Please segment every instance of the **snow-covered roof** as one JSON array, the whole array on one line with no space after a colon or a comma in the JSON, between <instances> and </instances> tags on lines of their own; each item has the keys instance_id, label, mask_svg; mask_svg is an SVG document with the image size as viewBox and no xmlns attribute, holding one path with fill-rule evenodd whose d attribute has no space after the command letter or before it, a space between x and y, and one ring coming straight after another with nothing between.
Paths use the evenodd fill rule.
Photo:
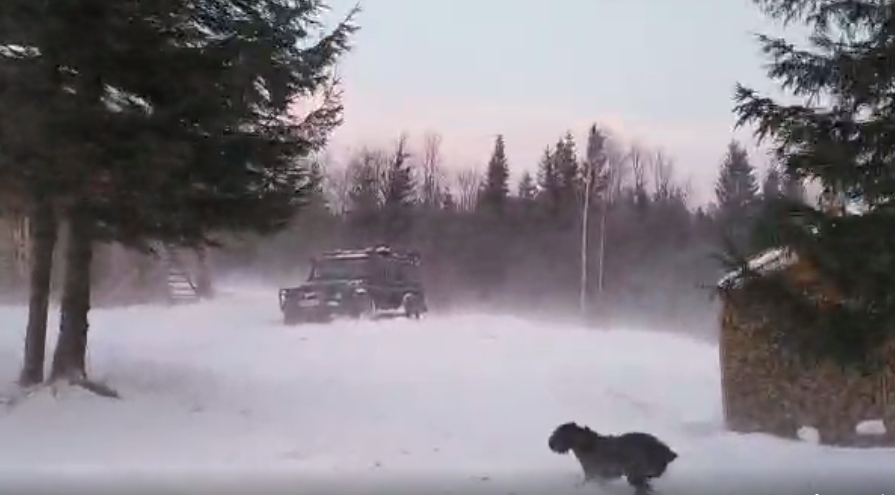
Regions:
<instances>
[{"instance_id":1,"label":"snow-covered roof","mask_svg":"<svg viewBox=\"0 0 895 495\"><path fill-rule=\"evenodd\" d=\"M760 273L766 273L787 268L794 265L798 260L798 256L791 248L779 247L765 250L748 260L747 264L748 269ZM743 270L739 269L727 273L718 283L718 287L727 288L735 284L743 276Z\"/></svg>"},{"instance_id":2,"label":"snow-covered roof","mask_svg":"<svg viewBox=\"0 0 895 495\"><path fill-rule=\"evenodd\" d=\"M405 260L414 263L419 263L419 253L413 252L397 251L387 246L374 246L374 247L355 249L346 249L329 251L321 253L317 258L323 260L344 259L364 259L373 256L383 256L399 260Z\"/></svg>"},{"instance_id":3,"label":"snow-covered roof","mask_svg":"<svg viewBox=\"0 0 895 495\"><path fill-rule=\"evenodd\" d=\"M371 254L362 252L340 253L329 252L321 255L319 258L328 260L337 259L362 259L369 258Z\"/></svg>"},{"instance_id":4,"label":"snow-covered roof","mask_svg":"<svg viewBox=\"0 0 895 495\"><path fill-rule=\"evenodd\" d=\"M759 273L766 273L790 267L798 261L798 256L791 248L779 247L766 250L748 260L748 268ZM840 194L839 200L843 207L845 215L854 216L864 215L871 209L865 202L858 199L847 199ZM742 270L735 270L726 274L718 283L719 288L729 287L742 277Z\"/></svg>"}]
</instances>

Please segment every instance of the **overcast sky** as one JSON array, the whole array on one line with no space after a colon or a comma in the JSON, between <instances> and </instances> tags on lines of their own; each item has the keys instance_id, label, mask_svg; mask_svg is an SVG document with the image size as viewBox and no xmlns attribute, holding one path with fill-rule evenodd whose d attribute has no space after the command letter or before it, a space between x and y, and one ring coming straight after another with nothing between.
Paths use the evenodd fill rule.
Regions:
<instances>
[{"instance_id":1,"label":"overcast sky","mask_svg":"<svg viewBox=\"0 0 895 495\"><path fill-rule=\"evenodd\" d=\"M454 168L481 166L487 161L495 134L504 133L514 174L533 169L544 148L569 130L582 139L593 121L611 129L622 138L663 148L675 160L679 176L690 179L696 201L709 200L717 164L731 138L750 140L747 130L734 133L731 96L737 80L764 90L772 87L765 77L753 32L780 32L747 0L364 0L355 50L344 61L340 71L345 83L345 122L332 139L336 153L356 146L386 144L405 130L417 143L428 130L442 134L445 163ZM333 0L334 13L345 13L356 1ZM762 166L767 160L756 152L755 162Z\"/></svg>"}]
</instances>

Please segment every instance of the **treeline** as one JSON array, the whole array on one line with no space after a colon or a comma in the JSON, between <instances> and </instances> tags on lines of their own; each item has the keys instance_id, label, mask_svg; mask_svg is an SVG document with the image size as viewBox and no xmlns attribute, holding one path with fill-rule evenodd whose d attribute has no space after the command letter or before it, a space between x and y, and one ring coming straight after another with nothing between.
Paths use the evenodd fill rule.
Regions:
<instances>
[{"instance_id":1,"label":"treeline","mask_svg":"<svg viewBox=\"0 0 895 495\"><path fill-rule=\"evenodd\" d=\"M719 167L715 203L696 207L690 199L688 182L678 174L673 159L661 150L613 138L610 130L594 125L580 145L569 132L544 151L535 173L526 172L516 181L510 180L506 141L497 135L488 165L482 170L460 170L443 161L440 136L429 133L414 147L406 135L398 138L392 148L361 148L341 163L321 154L314 166L318 185L308 207L283 233L268 239L244 238L216 256L218 273L234 272L258 274L277 284L299 283L306 275L308 259L320 250L385 243L417 249L424 255L424 272L433 308L494 309L558 316L578 317L583 267L586 263L585 297L588 318L597 323L661 325L698 333L714 332L716 315L711 299L712 288L724 270L716 258L726 238L746 251L753 252L767 245L751 235L769 200L780 195L804 195L798 181L787 180L775 169L760 178L741 145L732 142ZM582 260L582 237L585 209L587 213L587 260Z\"/></svg>"}]
</instances>

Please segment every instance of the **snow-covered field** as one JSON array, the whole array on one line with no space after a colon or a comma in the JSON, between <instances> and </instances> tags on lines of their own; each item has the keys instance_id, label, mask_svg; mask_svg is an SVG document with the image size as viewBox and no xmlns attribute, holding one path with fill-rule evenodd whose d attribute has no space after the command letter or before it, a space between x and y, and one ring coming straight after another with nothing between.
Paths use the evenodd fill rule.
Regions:
<instances>
[{"instance_id":1,"label":"snow-covered field","mask_svg":"<svg viewBox=\"0 0 895 495\"><path fill-rule=\"evenodd\" d=\"M722 431L716 347L670 334L546 326L508 317L463 315L431 317L421 322L400 320L287 327L280 324L274 290L242 290L225 293L215 302L169 310L151 307L96 311L92 318L90 365L94 376L116 386L124 400L102 399L77 390L38 394L12 407L0 406L0 493L20 489L106 493L143 488L160 493L234 493L248 487L282 493L311 490L350 493L417 489L417 493L600 493L596 487L576 488L580 468L572 457L555 455L546 448L547 436L556 425L571 419L605 432L648 430L666 441L682 455L655 487L660 494L749 493L765 488L794 493L883 493L895 491L895 450L835 450L758 435L737 435ZM0 381L13 382L18 371L25 314L21 308L0 308ZM633 493L622 481L610 493Z\"/></svg>"}]
</instances>

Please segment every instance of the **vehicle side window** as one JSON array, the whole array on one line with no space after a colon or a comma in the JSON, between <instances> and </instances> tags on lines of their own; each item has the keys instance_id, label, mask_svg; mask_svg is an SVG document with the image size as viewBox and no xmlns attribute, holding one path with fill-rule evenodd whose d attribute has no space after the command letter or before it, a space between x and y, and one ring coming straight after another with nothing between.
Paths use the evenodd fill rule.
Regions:
<instances>
[{"instance_id":1,"label":"vehicle side window","mask_svg":"<svg viewBox=\"0 0 895 495\"><path fill-rule=\"evenodd\" d=\"M370 272L374 280L383 281L387 280L388 274L387 269L387 265L380 260L375 258L370 260Z\"/></svg>"},{"instance_id":2,"label":"vehicle side window","mask_svg":"<svg viewBox=\"0 0 895 495\"><path fill-rule=\"evenodd\" d=\"M403 266L398 263L393 263L391 266L392 274L392 278L391 278L394 283L401 284L407 283L406 275L403 270Z\"/></svg>"},{"instance_id":3,"label":"vehicle side window","mask_svg":"<svg viewBox=\"0 0 895 495\"><path fill-rule=\"evenodd\" d=\"M401 274L401 282L407 284L414 284L419 282L419 274L416 266L408 263L402 263L399 267Z\"/></svg>"}]
</instances>

